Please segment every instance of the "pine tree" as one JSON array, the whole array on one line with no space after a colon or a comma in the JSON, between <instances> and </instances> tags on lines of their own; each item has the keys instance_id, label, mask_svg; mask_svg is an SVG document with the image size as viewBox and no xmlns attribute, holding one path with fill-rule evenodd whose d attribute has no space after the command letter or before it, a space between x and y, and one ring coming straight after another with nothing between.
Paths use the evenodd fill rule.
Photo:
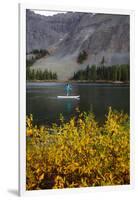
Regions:
<instances>
[{"instance_id":1,"label":"pine tree","mask_svg":"<svg viewBox=\"0 0 138 200\"><path fill-rule=\"evenodd\" d=\"M101 61L101 65L103 65L104 67L105 61L104 55Z\"/></svg>"},{"instance_id":2,"label":"pine tree","mask_svg":"<svg viewBox=\"0 0 138 200\"><path fill-rule=\"evenodd\" d=\"M91 81L92 79L95 83L97 76L96 66L94 65L92 65L91 70Z\"/></svg>"}]
</instances>

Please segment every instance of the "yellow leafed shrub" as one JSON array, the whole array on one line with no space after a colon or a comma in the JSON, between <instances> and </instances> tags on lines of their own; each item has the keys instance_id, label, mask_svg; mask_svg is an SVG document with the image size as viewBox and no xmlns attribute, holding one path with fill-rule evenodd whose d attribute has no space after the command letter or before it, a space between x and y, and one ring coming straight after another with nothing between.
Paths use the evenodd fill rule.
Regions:
<instances>
[{"instance_id":1,"label":"yellow leafed shrub","mask_svg":"<svg viewBox=\"0 0 138 200\"><path fill-rule=\"evenodd\" d=\"M73 117L69 122L64 122L64 118L61 116L61 125L54 124L50 127L47 126L39 127L33 125L33 116L27 117L27 129L26 127L27 135L27 163L26 170L27 174L26 176L27 190L54 188L88 187L92 186L115 185L129 184L130 179L129 174L129 124L129 120L128 115L115 111L113 111L110 107L104 124L100 125L96 122L92 113L79 113L77 117Z\"/></svg>"}]
</instances>

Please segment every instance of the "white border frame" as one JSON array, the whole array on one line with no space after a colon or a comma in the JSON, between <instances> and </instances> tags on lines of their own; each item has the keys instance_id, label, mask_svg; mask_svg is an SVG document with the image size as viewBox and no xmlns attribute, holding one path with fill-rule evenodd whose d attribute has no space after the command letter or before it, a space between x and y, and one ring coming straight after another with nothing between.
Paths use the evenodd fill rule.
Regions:
<instances>
[{"instance_id":1,"label":"white border frame","mask_svg":"<svg viewBox=\"0 0 138 200\"><path fill-rule=\"evenodd\" d=\"M19 190L19 196L26 195L31 195L54 194L67 194L85 192L101 191L122 190L134 189L135 185L134 176L135 178L135 171L134 167L135 161L135 136L134 127L135 123L134 118L134 110L135 112L134 105L135 105L134 98L135 91L134 90L135 83L134 76L135 78L134 65L134 11L130 10L107 9L84 7L79 7L60 5L44 4L46 5L32 4L19 4L19 182L18 186ZM54 189L46 190L26 191L26 66L26 13L26 9L48 10L51 11L71 11L101 13L111 14L115 14L130 15L130 67L131 65L130 72L130 126L130 181L130 185L116 186L93 187L87 188L61 189L56 190Z\"/></svg>"}]
</instances>

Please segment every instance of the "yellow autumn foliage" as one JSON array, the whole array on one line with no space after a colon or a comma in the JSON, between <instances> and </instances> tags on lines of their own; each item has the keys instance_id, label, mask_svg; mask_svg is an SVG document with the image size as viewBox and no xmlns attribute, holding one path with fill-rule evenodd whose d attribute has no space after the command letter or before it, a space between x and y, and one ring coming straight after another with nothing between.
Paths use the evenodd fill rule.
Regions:
<instances>
[{"instance_id":1,"label":"yellow autumn foliage","mask_svg":"<svg viewBox=\"0 0 138 200\"><path fill-rule=\"evenodd\" d=\"M27 139L27 146L26 186L27 190L33 190L53 188L61 188L84 187L96 186L129 184L130 180L129 167L130 156L129 137L129 120L128 115L124 114L121 112L113 111L109 107L109 111L103 124L99 125L96 121L92 113L78 113L77 117L71 118L69 122L65 122L63 116L60 117L61 125L54 124L49 127L47 125L39 127L33 125L33 116L27 117L26 123L27 123L26 131Z\"/></svg>"}]
</instances>

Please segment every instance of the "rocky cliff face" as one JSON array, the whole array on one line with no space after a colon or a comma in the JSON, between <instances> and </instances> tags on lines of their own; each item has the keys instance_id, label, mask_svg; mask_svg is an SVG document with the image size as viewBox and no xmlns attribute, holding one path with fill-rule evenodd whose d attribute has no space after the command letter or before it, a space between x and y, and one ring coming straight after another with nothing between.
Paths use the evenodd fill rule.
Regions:
<instances>
[{"instance_id":1,"label":"rocky cliff face","mask_svg":"<svg viewBox=\"0 0 138 200\"><path fill-rule=\"evenodd\" d=\"M27 52L29 52L34 49L48 48L53 45L53 46L61 41L64 37L67 34L72 30L73 30L80 18L82 14L76 14L69 12L65 14L57 14L53 16L44 16L37 14L36 15L33 11L27 10L26 15L26 23L27 35L26 33L27 39Z\"/></svg>"},{"instance_id":2,"label":"rocky cliff face","mask_svg":"<svg viewBox=\"0 0 138 200\"><path fill-rule=\"evenodd\" d=\"M92 13L66 12L68 13L53 15L55 16L44 16L36 14L28 9L27 12L27 52L30 52L34 49L47 49L52 52L50 58L44 58L38 61L34 64L34 68L47 68L56 71L61 79L67 78L71 76L73 72L81 68L85 68L87 64L100 64L103 57L106 65L113 64L125 64L129 63L129 16L125 15L98 14L93 15ZM76 62L77 57L79 53L84 50L88 53L88 59L81 65ZM70 70L66 69L70 68Z\"/></svg>"}]
</instances>

